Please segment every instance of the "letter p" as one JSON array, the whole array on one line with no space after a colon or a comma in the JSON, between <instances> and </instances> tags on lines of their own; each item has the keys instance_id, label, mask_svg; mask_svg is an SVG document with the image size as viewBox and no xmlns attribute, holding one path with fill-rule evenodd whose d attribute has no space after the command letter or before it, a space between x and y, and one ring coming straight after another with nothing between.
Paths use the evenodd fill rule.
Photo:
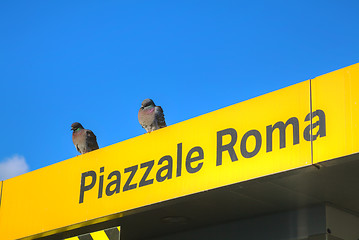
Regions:
<instances>
[{"instance_id":1,"label":"letter p","mask_svg":"<svg viewBox=\"0 0 359 240\"><path fill-rule=\"evenodd\" d=\"M81 181L80 194L79 203L83 203L84 197L84 192L89 190L93 188L96 182L96 176L97 178L95 171L87 171L89 172L82 173L81 177ZM85 185L86 180L85 182L86 177L92 177L91 182L89 185Z\"/></svg>"}]
</instances>

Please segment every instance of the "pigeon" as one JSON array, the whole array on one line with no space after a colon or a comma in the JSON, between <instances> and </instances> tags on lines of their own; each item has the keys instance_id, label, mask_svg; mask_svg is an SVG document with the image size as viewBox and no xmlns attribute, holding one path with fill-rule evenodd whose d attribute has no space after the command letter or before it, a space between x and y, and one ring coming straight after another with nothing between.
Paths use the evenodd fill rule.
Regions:
<instances>
[{"instance_id":1,"label":"pigeon","mask_svg":"<svg viewBox=\"0 0 359 240\"><path fill-rule=\"evenodd\" d=\"M75 146L78 152L82 154L98 149L99 149L95 134L90 130L84 128L80 123L76 122L71 125L71 130L73 131L72 135L72 139Z\"/></svg>"},{"instance_id":2,"label":"pigeon","mask_svg":"<svg viewBox=\"0 0 359 240\"><path fill-rule=\"evenodd\" d=\"M167 126L165 120L163 111L161 107L160 106L156 106L152 99L144 99L142 103L138 113L138 119L141 126L149 133L160 128L166 127Z\"/></svg>"}]
</instances>

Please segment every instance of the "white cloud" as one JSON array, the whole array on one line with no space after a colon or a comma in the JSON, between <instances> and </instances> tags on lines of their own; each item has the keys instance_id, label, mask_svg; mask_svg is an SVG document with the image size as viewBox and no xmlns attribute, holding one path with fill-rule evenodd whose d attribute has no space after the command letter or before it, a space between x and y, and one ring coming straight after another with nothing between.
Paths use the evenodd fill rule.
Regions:
<instances>
[{"instance_id":1,"label":"white cloud","mask_svg":"<svg viewBox=\"0 0 359 240\"><path fill-rule=\"evenodd\" d=\"M7 158L0 162L0 181L14 177L20 175L29 171L29 167L24 157L16 154L14 156Z\"/></svg>"}]
</instances>

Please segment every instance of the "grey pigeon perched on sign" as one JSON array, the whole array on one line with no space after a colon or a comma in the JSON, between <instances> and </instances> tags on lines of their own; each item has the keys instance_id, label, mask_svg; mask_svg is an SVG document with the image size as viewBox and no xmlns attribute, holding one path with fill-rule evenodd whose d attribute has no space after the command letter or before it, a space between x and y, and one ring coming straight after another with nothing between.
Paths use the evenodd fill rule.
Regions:
<instances>
[{"instance_id":1,"label":"grey pigeon perched on sign","mask_svg":"<svg viewBox=\"0 0 359 240\"><path fill-rule=\"evenodd\" d=\"M71 130L73 131L72 135L72 139L75 146L78 152L82 154L95 150L99 148L95 134L90 130L84 128L80 123L76 122L71 125Z\"/></svg>"},{"instance_id":2,"label":"grey pigeon perched on sign","mask_svg":"<svg viewBox=\"0 0 359 240\"><path fill-rule=\"evenodd\" d=\"M139 122L144 129L148 132L151 132L160 128L166 127L167 126L165 120L163 111L161 107L160 106L156 106L152 99L144 99L142 103L138 113L138 118Z\"/></svg>"}]
</instances>

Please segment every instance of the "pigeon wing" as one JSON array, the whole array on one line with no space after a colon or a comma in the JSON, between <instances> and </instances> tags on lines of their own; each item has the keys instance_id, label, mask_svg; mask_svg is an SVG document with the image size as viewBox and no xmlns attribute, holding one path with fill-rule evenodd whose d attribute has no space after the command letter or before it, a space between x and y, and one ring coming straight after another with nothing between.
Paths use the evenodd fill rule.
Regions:
<instances>
[{"instance_id":1,"label":"pigeon wing","mask_svg":"<svg viewBox=\"0 0 359 240\"><path fill-rule=\"evenodd\" d=\"M86 140L88 147L92 150L99 149L99 148L95 134L90 130L86 130Z\"/></svg>"},{"instance_id":2,"label":"pigeon wing","mask_svg":"<svg viewBox=\"0 0 359 240\"><path fill-rule=\"evenodd\" d=\"M155 109L155 118L158 124L158 127L161 128L165 127L167 126L165 120L163 110L160 106L156 106Z\"/></svg>"}]
</instances>

